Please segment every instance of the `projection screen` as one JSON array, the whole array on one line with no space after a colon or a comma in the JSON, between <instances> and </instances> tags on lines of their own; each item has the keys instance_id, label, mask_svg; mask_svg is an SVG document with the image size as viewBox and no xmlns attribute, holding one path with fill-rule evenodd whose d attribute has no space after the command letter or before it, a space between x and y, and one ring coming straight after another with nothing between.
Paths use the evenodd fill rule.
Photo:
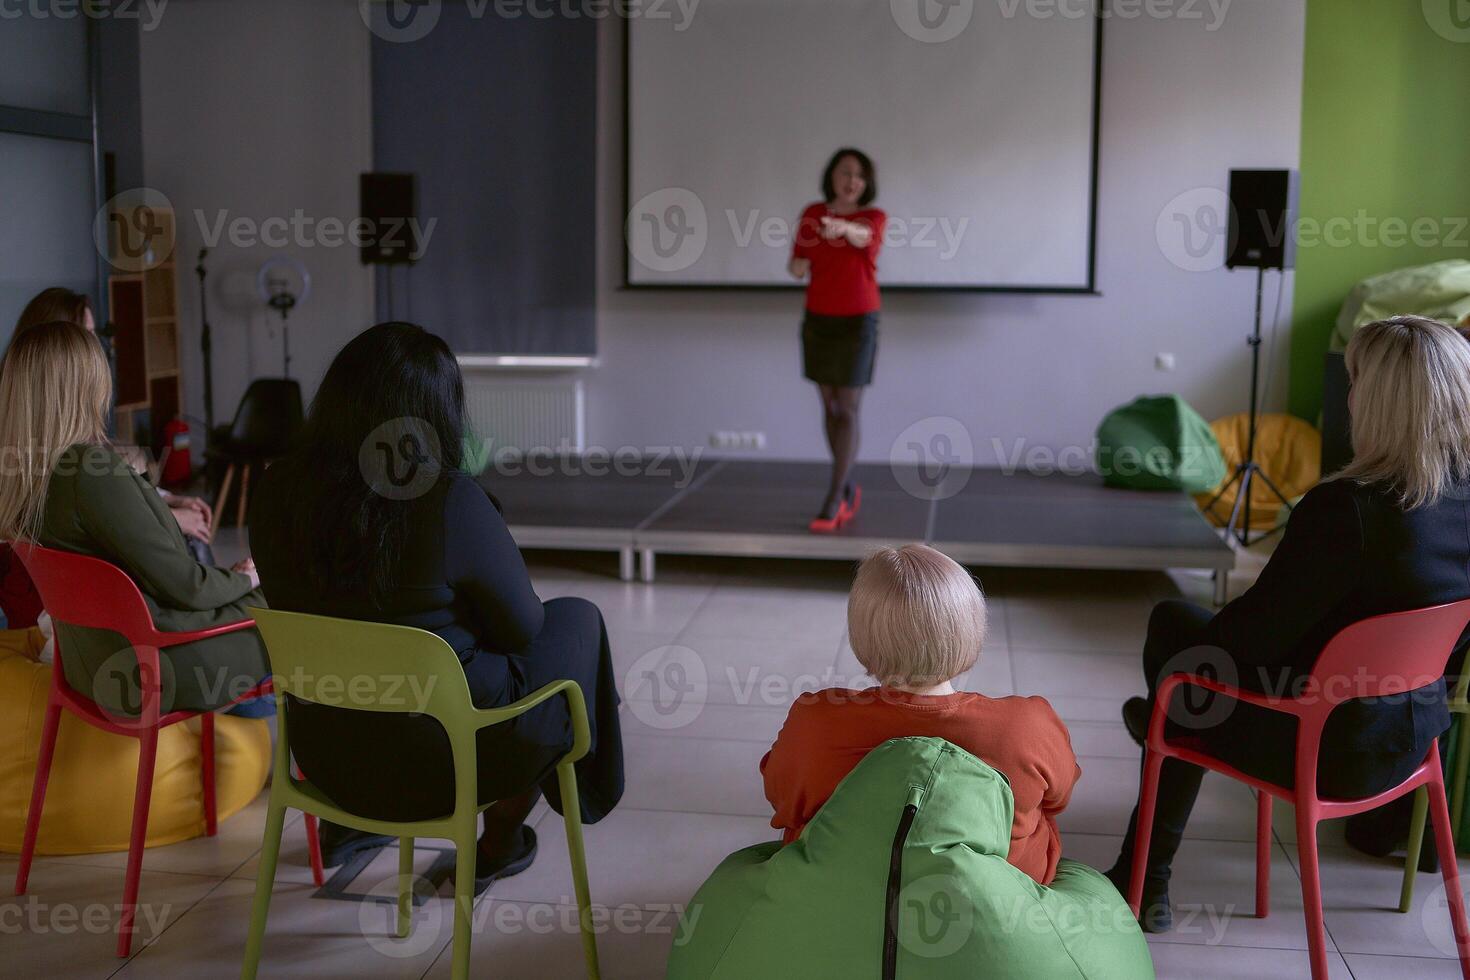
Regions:
<instances>
[{"instance_id":1,"label":"projection screen","mask_svg":"<svg viewBox=\"0 0 1470 980\"><path fill-rule=\"evenodd\" d=\"M884 288L1066 292L1092 290L1099 23L1091 0L740 0L700 0L662 6L665 16L632 17L627 26L626 149L626 284L635 287L769 287L793 285L785 269L800 209L819 199L821 170L835 148L850 145L866 150L878 168L879 206L890 220L877 270Z\"/></svg>"}]
</instances>

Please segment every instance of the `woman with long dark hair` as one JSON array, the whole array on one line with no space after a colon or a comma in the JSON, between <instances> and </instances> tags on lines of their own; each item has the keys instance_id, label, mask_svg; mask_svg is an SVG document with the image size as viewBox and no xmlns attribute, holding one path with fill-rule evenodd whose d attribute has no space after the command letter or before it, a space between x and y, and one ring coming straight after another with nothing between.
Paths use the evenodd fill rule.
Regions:
<instances>
[{"instance_id":1,"label":"woman with long dark hair","mask_svg":"<svg viewBox=\"0 0 1470 980\"><path fill-rule=\"evenodd\" d=\"M252 506L250 533L264 591L273 608L416 627L435 632L457 652L476 707L502 707L557 679L575 679L588 699L593 749L575 766L584 822L595 823L617 803L623 790L622 751L612 664L606 631L597 607L583 599L563 598L541 603L514 541L490 496L461 469L465 426L463 383L456 360L443 340L411 323L389 322L368 329L341 349L321 383L299 437L288 455L269 468ZM447 738L434 720L422 716L367 712L292 700L287 707L296 756L316 786L349 811L384 820L424 819L453 809L453 773ZM477 863L477 891L530 865L536 850L536 834L523 822L543 791L554 809L562 811L554 764L571 748L572 734L566 702L555 697L513 721L479 730L479 798L489 802ZM374 840L338 832L337 859Z\"/></svg>"},{"instance_id":2,"label":"woman with long dark hair","mask_svg":"<svg viewBox=\"0 0 1470 980\"><path fill-rule=\"evenodd\" d=\"M808 279L802 333L804 376L818 385L823 409L824 430L834 460L827 495L809 529L816 533L832 533L855 516L861 504L861 489L849 477L859 443L859 410L863 388L871 383L878 339L879 294L875 267L886 223L885 212L870 206L877 194L876 167L864 152L850 147L839 149L826 164L821 183L823 200L805 208L798 223L789 270L794 279Z\"/></svg>"}]
</instances>

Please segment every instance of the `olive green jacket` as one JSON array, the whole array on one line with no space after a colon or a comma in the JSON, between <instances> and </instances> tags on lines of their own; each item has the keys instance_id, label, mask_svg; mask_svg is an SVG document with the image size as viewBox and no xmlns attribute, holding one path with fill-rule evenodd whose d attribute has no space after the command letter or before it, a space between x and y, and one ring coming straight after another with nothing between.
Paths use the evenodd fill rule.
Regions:
<instances>
[{"instance_id":1,"label":"olive green jacket","mask_svg":"<svg viewBox=\"0 0 1470 980\"><path fill-rule=\"evenodd\" d=\"M200 564L190 556L183 533L156 489L108 447L71 446L56 464L48 489L39 537L42 545L104 559L122 568L138 584L158 629L166 633L199 630L249 618L246 607L266 605L245 574ZM252 629L164 649L164 709L181 708L204 710L228 703L267 675L266 658L258 634ZM112 709L133 712L136 698L126 693L127 676L135 677L127 645L117 633L57 625L67 683Z\"/></svg>"}]
</instances>

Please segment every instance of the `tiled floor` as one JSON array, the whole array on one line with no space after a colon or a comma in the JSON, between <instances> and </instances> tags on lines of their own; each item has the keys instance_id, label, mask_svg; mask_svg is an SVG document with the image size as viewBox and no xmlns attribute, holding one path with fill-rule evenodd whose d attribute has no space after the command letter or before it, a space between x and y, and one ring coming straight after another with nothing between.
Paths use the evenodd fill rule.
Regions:
<instances>
[{"instance_id":1,"label":"tiled floor","mask_svg":"<svg viewBox=\"0 0 1470 980\"><path fill-rule=\"evenodd\" d=\"M622 681L629 789L620 809L585 833L605 978L658 978L678 928L677 912L725 853L772 835L756 764L780 725L793 692L862 679L845 638L844 606L849 567L838 563L661 561L657 585L624 584L610 577L612 561L598 556L542 556L533 568L541 596L582 595L598 603L609 625ZM1047 695L1070 728L1085 774L1061 823L1067 855L1103 867L1114 859L1136 791L1138 755L1117 717L1120 700L1142 689L1137 657L1151 603L1171 595L1207 600L1208 581L1188 575L1046 572L981 569L994 620L986 653L964 686L993 694ZM130 962L112 958L112 927L122 887L121 855L38 859L27 898L0 897L0 976L225 978L238 975L264 813L263 798L222 825L220 836L148 851L145 862L143 927ZM1150 940L1160 978L1305 977L1308 959L1290 814L1278 815L1272 879L1273 915L1253 918L1253 802L1247 790L1210 776L1175 872L1176 930ZM301 819L292 813L274 894L262 976L445 978L449 972L449 902L437 896L419 910L411 938L394 940L381 906L312 899ZM1439 880L1422 876L1413 913L1396 914L1400 866L1350 853L1330 826L1322 834L1327 926L1333 943L1331 975L1363 979L1458 977ZM533 817L542 849L530 871L497 884L475 907L474 975L573 979L582 973L562 823L542 805ZM359 890L391 888L397 853L389 850L359 877ZM669 693L697 682L699 671L707 682L709 698L677 700ZM0 857L0 882L14 874L14 857Z\"/></svg>"}]
</instances>

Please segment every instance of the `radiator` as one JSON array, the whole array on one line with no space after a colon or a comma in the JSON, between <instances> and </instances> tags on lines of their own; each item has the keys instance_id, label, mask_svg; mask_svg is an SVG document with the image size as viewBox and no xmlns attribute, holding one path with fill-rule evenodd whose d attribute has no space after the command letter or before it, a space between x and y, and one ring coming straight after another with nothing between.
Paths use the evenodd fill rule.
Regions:
<instances>
[{"instance_id":1,"label":"radiator","mask_svg":"<svg viewBox=\"0 0 1470 980\"><path fill-rule=\"evenodd\" d=\"M495 453L515 450L521 453L550 450L579 453L585 449L584 391L581 378L563 375L533 376L465 368L464 373L466 405L469 427L483 448Z\"/></svg>"}]
</instances>

